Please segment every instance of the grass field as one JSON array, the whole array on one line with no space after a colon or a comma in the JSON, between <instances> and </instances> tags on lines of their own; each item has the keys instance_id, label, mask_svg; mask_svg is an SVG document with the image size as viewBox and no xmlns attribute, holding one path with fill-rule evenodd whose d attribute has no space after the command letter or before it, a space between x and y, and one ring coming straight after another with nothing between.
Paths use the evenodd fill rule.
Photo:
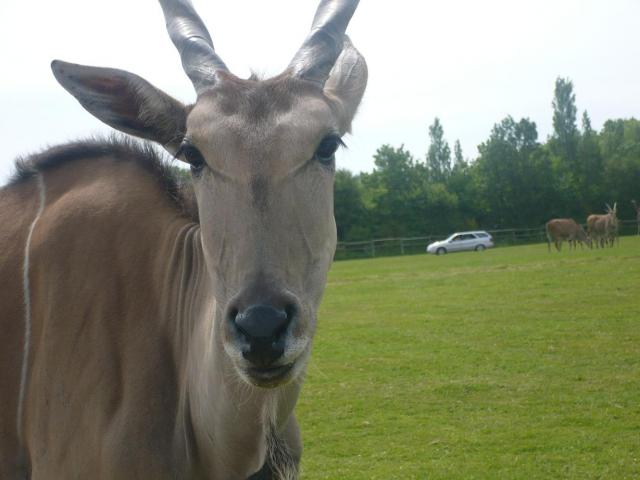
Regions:
<instances>
[{"instance_id":1,"label":"grass field","mask_svg":"<svg viewBox=\"0 0 640 480\"><path fill-rule=\"evenodd\" d=\"M321 310L314 351L297 411L305 444L302 479L640 479L640 237L622 237L619 248L547 253L546 244L501 248L481 253L469 252L438 257L425 255L335 262Z\"/></svg>"}]
</instances>

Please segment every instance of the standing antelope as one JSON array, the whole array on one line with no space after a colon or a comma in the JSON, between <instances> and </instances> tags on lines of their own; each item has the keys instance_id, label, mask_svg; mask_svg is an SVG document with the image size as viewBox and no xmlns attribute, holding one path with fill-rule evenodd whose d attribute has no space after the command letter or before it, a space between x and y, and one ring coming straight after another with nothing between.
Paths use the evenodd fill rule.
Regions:
<instances>
[{"instance_id":1,"label":"standing antelope","mask_svg":"<svg viewBox=\"0 0 640 480\"><path fill-rule=\"evenodd\" d=\"M551 252L551 243L554 242L557 251L561 251L562 243L565 240L569 241L570 247L576 242L585 243L591 248L591 239L588 238L583 228L573 219L552 219L546 223L545 230L548 242L548 251Z\"/></svg>"},{"instance_id":2,"label":"standing antelope","mask_svg":"<svg viewBox=\"0 0 640 480\"><path fill-rule=\"evenodd\" d=\"M637 231L637 235L639 235L640 237L640 205L634 200L632 200L632 204L636 212Z\"/></svg>"},{"instance_id":3,"label":"standing antelope","mask_svg":"<svg viewBox=\"0 0 640 480\"><path fill-rule=\"evenodd\" d=\"M617 201L612 209L607 203L606 205L607 213L603 215L599 214L591 214L587 219L587 223L589 235L595 243L596 247L600 247L604 248L605 245L613 246L614 242L617 237L618 231L618 220L616 215Z\"/></svg>"},{"instance_id":4,"label":"standing antelope","mask_svg":"<svg viewBox=\"0 0 640 480\"><path fill-rule=\"evenodd\" d=\"M131 72L53 61L54 77L92 114L115 129L156 142L191 167L193 196L181 189L152 148L125 139L79 142L57 147L18 162L18 175L0 191L0 330L3 336L0 351L0 479L197 479L296 478L302 446L294 413L316 326L316 315L336 245L336 229L333 214L334 155L350 125L366 87L366 62L344 34L358 0L322 0L308 36L283 74L267 80L241 79L231 74L214 50L210 35L188 0L160 0L169 33L198 96L194 105L185 106Z\"/></svg>"}]
</instances>

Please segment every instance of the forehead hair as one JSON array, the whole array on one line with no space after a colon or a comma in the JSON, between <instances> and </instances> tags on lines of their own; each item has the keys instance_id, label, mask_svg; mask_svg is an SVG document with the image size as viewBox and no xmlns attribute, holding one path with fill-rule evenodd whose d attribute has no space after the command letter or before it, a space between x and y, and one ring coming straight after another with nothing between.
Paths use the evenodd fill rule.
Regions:
<instances>
[{"instance_id":1,"label":"forehead hair","mask_svg":"<svg viewBox=\"0 0 640 480\"><path fill-rule=\"evenodd\" d=\"M228 116L239 115L251 123L259 123L270 118L292 110L297 100L303 98L321 100L333 109L333 102L325 96L322 89L317 84L291 76L287 72L269 79L261 80L254 76L248 79L241 79L225 72L220 75L220 81L211 89L203 93L200 97L214 100L221 113Z\"/></svg>"}]
</instances>

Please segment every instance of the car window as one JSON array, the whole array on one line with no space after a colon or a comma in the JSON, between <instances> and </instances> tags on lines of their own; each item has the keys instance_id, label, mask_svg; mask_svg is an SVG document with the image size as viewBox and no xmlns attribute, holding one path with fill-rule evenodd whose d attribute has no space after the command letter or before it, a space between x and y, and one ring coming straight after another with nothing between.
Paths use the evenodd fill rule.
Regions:
<instances>
[{"instance_id":1,"label":"car window","mask_svg":"<svg viewBox=\"0 0 640 480\"><path fill-rule=\"evenodd\" d=\"M480 238L487 238L488 236L488 234L486 233L477 233L476 236Z\"/></svg>"},{"instance_id":2,"label":"car window","mask_svg":"<svg viewBox=\"0 0 640 480\"><path fill-rule=\"evenodd\" d=\"M463 240L463 235L458 235L454 236L451 240L453 242L459 241Z\"/></svg>"}]
</instances>

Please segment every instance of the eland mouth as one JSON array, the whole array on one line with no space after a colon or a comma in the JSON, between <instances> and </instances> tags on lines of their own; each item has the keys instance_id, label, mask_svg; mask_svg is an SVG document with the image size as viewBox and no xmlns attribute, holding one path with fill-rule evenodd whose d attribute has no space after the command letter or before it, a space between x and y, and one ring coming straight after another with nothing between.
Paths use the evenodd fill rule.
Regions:
<instances>
[{"instance_id":1,"label":"eland mouth","mask_svg":"<svg viewBox=\"0 0 640 480\"><path fill-rule=\"evenodd\" d=\"M245 370L246 375L254 385L265 388L273 388L288 383L292 378L291 373L295 364L294 362L279 366L263 367L250 367Z\"/></svg>"}]
</instances>

